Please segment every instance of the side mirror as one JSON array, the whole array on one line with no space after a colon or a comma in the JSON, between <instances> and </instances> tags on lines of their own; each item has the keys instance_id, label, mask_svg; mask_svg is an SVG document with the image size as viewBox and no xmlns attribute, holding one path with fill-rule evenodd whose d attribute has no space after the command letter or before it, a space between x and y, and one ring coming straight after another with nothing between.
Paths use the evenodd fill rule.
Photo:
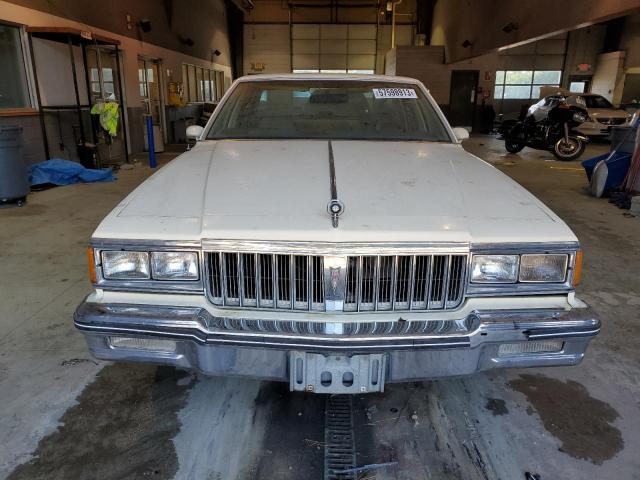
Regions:
<instances>
[{"instance_id":1,"label":"side mirror","mask_svg":"<svg viewBox=\"0 0 640 480\"><path fill-rule=\"evenodd\" d=\"M187 126L186 133L187 140L191 140L195 141L195 140L199 139L204 130L202 126L196 125L192 125L188 127Z\"/></svg>"},{"instance_id":2,"label":"side mirror","mask_svg":"<svg viewBox=\"0 0 640 480\"><path fill-rule=\"evenodd\" d=\"M453 132L457 140L460 142L468 138L469 138L469 133L465 128L461 127L453 127Z\"/></svg>"}]
</instances>

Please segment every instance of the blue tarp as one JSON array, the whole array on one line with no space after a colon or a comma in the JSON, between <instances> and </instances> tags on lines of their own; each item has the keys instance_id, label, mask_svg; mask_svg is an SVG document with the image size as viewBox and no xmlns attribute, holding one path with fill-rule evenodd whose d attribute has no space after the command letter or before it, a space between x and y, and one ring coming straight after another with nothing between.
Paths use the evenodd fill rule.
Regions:
<instances>
[{"instance_id":1,"label":"blue tarp","mask_svg":"<svg viewBox=\"0 0 640 480\"><path fill-rule=\"evenodd\" d=\"M83 182L99 182L114 181L116 178L110 169L99 170L97 169L87 169L77 162L61 159L53 159L35 164L30 167L30 182L32 186L49 183L57 185L68 185Z\"/></svg>"}]
</instances>

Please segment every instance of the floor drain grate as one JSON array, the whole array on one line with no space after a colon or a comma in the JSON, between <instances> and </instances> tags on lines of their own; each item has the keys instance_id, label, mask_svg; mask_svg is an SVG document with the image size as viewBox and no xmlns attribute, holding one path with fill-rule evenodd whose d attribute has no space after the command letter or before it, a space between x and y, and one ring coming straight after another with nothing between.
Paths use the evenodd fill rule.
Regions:
<instances>
[{"instance_id":1,"label":"floor drain grate","mask_svg":"<svg viewBox=\"0 0 640 480\"><path fill-rule=\"evenodd\" d=\"M335 395L327 397L325 412L325 440L324 473L324 480L350 480L355 479L355 473L340 473L341 471L355 469L355 445L353 428L352 399L350 395Z\"/></svg>"}]
</instances>

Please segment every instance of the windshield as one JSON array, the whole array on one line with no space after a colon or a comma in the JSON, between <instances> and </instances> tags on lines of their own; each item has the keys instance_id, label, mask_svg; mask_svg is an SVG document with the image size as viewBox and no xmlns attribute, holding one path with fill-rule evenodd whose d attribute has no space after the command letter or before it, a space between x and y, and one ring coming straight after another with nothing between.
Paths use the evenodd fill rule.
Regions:
<instances>
[{"instance_id":1,"label":"windshield","mask_svg":"<svg viewBox=\"0 0 640 480\"><path fill-rule=\"evenodd\" d=\"M319 81L286 81L260 81L239 83L222 106L207 136L210 139L329 139L451 141L445 126L424 94L416 85L378 82L325 80Z\"/></svg>"},{"instance_id":2,"label":"windshield","mask_svg":"<svg viewBox=\"0 0 640 480\"><path fill-rule=\"evenodd\" d=\"M613 108L612 104L605 98L601 96L596 95L592 96L588 96L580 97L584 99L584 103L587 108Z\"/></svg>"}]
</instances>

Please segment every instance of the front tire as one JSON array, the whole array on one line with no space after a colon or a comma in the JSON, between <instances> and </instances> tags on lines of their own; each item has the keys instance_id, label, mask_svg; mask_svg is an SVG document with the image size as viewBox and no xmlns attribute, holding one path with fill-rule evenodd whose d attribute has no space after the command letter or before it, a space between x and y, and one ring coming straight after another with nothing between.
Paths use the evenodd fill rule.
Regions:
<instances>
[{"instance_id":1,"label":"front tire","mask_svg":"<svg viewBox=\"0 0 640 480\"><path fill-rule=\"evenodd\" d=\"M524 142L519 141L510 139L506 139L505 142L505 147L508 152L511 153L515 154L520 152L525 146Z\"/></svg>"},{"instance_id":2,"label":"front tire","mask_svg":"<svg viewBox=\"0 0 640 480\"><path fill-rule=\"evenodd\" d=\"M576 137L569 137L567 142L563 136L554 144L553 153L556 158L561 161L571 161L581 156L586 148L586 143Z\"/></svg>"}]
</instances>

